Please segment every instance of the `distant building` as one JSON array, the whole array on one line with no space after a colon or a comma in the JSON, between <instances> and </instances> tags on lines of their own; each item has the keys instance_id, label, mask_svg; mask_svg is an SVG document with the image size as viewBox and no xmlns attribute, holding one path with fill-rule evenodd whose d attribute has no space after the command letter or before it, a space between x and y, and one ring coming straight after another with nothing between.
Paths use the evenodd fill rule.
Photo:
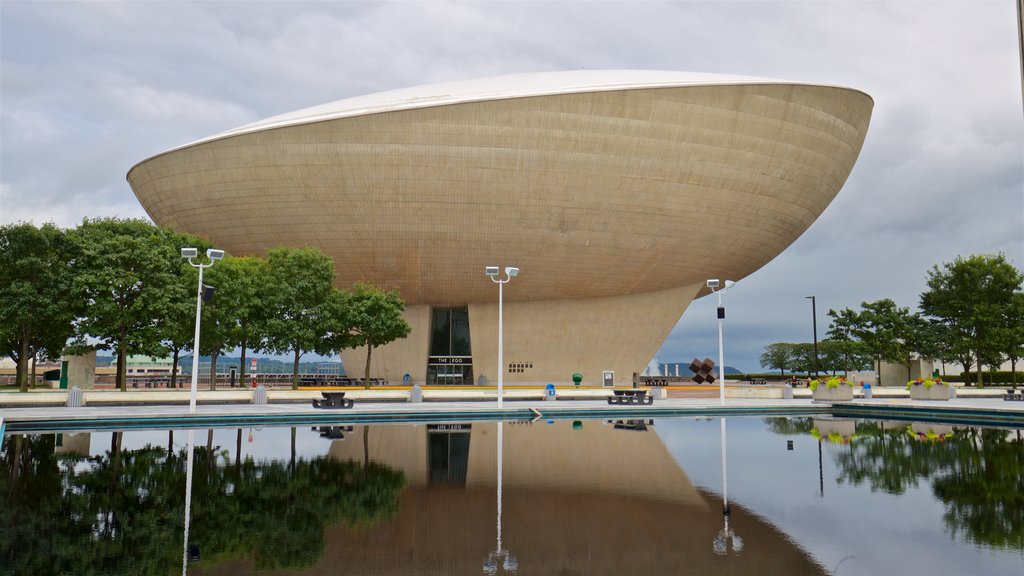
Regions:
<instances>
[{"instance_id":1,"label":"distant building","mask_svg":"<svg viewBox=\"0 0 1024 576\"><path fill-rule=\"evenodd\" d=\"M138 355L135 355L126 357L126 375L130 377L135 376L169 376L173 368L173 359L169 358L156 358ZM181 367L178 365L176 373L181 375ZM111 365L116 366L116 358Z\"/></svg>"},{"instance_id":2,"label":"distant building","mask_svg":"<svg viewBox=\"0 0 1024 576\"><path fill-rule=\"evenodd\" d=\"M862 149L874 102L856 89L765 79L677 72L580 70L508 76L417 87L342 100L274 117L194 142L141 161L128 172L128 181L154 222L203 236L232 255L261 255L279 245L319 247L335 260L339 288L363 281L401 292L412 331L408 338L373 351L372 375L399 382L407 373L413 382L465 384L494 381L500 368L509 384L568 382L574 372L584 373L584 383L599 383L603 370L614 370L621 381L644 369L694 297L707 296L706 278L741 280L775 258L814 222L841 189ZM522 273L504 287L504 366L497 366L498 288L484 274L485 266L518 266ZM353 349L342 354L349 376L363 376L366 352Z\"/></svg>"}]
</instances>

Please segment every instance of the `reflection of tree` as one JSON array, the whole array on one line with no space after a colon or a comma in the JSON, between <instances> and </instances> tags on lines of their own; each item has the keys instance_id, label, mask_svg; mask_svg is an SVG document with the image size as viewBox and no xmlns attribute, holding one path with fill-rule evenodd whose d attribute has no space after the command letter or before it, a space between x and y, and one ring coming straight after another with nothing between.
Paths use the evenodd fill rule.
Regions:
<instances>
[{"instance_id":1,"label":"reflection of tree","mask_svg":"<svg viewBox=\"0 0 1024 576\"><path fill-rule=\"evenodd\" d=\"M53 436L9 436L0 459L0 493L5 498L0 513L0 574L166 574L181 563L185 476L185 451L169 454L162 446L123 451L116 436L112 451L98 456L55 455ZM228 463L228 455L197 446L190 541L200 546L203 561L236 558L251 558L258 568L296 568L312 564L322 555L324 526L340 522L350 526L365 526L392 517L397 511L397 496L406 482L402 473L376 463L339 462L322 457L308 460Z\"/></svg>"},{"instance_id":2,"label":"reflection of tree","mask_svg":"<svg viewBox=\"0 0 1024 576\"><path fill-rule=\"evenodd\" d=\"M973 543L1011 549L1024 549L1024 452L1024 442L1019 438L1009 441L1005 430L969 428L957 428L954 435L942 442L918 441L908 434L904 426L894 425L889 429L879 422L858 426L858 440L834 454L839 470L838 481L856 485L866 482L872 490L898 495L922 481L931 483L935 497L946 505L944 520L951 533Z\"/></svg>"},{"instance_id":3,"label":"reflection of tree","mask_svg":"<svg viewBox=\"0 0 1024 576\"><path fill-rule=\"evenodd\" d=\"M774 433L782 435L809 434L814 427L814 419L811 417L767 417L762 420L767 424L769 430Z\"/></svg>"}]
</instances>

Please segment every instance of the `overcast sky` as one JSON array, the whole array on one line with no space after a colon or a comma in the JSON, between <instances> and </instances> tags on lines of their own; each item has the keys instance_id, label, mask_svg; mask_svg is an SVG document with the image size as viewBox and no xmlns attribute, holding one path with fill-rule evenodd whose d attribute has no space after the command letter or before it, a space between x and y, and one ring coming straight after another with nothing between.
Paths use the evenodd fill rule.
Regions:
<instances>
[{"instance_id":1,"label":"overcast sky","mask_svg":"<svg viewBox=\"0 0 1024 576\"><path fill-rule=\"evenodd\" d=\"M561 2L473 3L211 2L1 2L0 9L0 225L23 220L74 226L87 216L147 217L124 178L130 166L151 155L265 117L343 98L426 83L525 72L580 69L654 69L722 73L841 85L864 90L876 100L863 152L843 190L821 218L782 255L736 285L726 296L725 358L728 365L754 371L766 343L812 340L810 294L817 297L819 339L828 327L827 311L891 296L900 306L916 307L929 268L963 254L1003 252L1014 265L1024 267L1024 132L1014 0L958 2ZM718 356L713 296L694 302L656 356L661 362Z\"/></svg>"}]
</instances>

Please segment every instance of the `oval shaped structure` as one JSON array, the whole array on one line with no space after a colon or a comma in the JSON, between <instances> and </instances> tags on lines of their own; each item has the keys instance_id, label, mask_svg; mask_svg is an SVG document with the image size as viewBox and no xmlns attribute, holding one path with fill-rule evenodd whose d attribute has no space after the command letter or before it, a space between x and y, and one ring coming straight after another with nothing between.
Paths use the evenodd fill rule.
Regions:
<instances>
[{"instance_id":1,"label":"oval shaped structure","mask_svg":"<svg viewBox=\"0 0 1024 576\"><path fill-rule=\"evenodd\" d=\"M402 292L414 330L404 352L383 353L379 370L393 380L408 372L416 382L433 343L429 333L437 309L468 309L472 331L471 363L491 379L496 369L481 331L492 329L481 317L497 302L497 288L482 273L486 265L515 265L523 271L504 290L508 322L518 314L535 315L526 323L506 326L506 341L511 348L516 328L557 348L552 354L525 349L509 379L522 382L566 381L585 366L595 380L602 369L641 371L692 298L706 292L705 278L741 279L761 267L792 243L822 213L844 184L863 145L873 105L870 96L853 89L769 80L672 72L626 71L577 71L512 76L418 87L339 101L257 122L147 159L131 169L127 180L155 222L204 236L232 255L260 255L278 245L316 246L335 259L339 287L363 281ZM637 344L591 333L595 330L623 332ZM585 324L585 334L576 334L570 327ZM558 362L537 362L546 356L560 356Z\"/></svg>"}]
</instances>

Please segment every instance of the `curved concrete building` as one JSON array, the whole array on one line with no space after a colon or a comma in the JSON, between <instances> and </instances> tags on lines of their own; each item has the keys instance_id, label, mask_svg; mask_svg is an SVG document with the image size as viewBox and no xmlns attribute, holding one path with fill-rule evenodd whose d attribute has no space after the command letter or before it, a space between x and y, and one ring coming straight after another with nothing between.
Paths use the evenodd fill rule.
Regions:
<instances>
[{"instance_id":1,"label":"curved concrete building","mask_svg":"<svg viewBox=\"0 0 1024 576\"><path fill-rule=\"evenodd\" d=\"M417 87L344 100L278 116L201 140L144 160L129 170L128 181L155 222L202 235L233 255L260 255L278 245L317 246L335 259L338 287L364 281L401 291L413 330L409 338L374 352L373 375L396 381L408 373L413 381L464 384L497 377L497 287L482 273L485 265L518 266L522 273L505 287L505 380L509 383L568 382L573 372L583 372L586 383L597 383L603 370L615 370L620 381L645 367L691 300L706 293L705 278L742 279L773 259L815 221L842 187L860 153L874 103L867 94L853 89L762 79L675 72L629 71L578 71L519 75ZM360 376L365 357L359 350L343 353L350 374Z\"/></svg>"}]
</instances>

